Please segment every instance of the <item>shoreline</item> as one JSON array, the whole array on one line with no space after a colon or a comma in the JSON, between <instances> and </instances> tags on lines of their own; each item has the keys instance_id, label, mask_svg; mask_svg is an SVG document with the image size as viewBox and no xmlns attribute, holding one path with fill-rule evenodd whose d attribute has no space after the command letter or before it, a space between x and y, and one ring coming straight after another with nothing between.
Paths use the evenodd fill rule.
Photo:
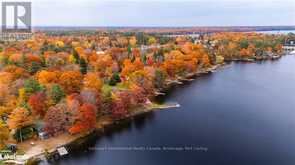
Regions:
<instances>
[{"instance_id":1,"label":"shoreline","mask_svg":"<svg viewBox=\"0 0 295 165\"><path fill-rule=\"evenodd\" d=\"M66 133L44 140L39 139L39 140L33 142L37 144L28 146L29 149L24 149L25 154L19 157L14 160L3 161L4 163L15 164L25 164L28 162L32 162L36 164L43 160L47 157L51 157L55 158L55 156L58 152L57 149L61 147L72 148L73 146L78 147L83 142L87 141L88 137L97 136L103 136L105 131L106 130L121 123L125 121L132 120L137 117L154 111L163 109L172 108L176 108L180 106L178 103L172 104L167 104L161 105L152 103L152 104L140 106L126 117L122 119L118 120L113 120L108 117L102 117L102 120L98 122L95 129L91 131L85 133L74 135L66 134ZM155 92L154 96L165 95L165 92L169 89L174 85L182 84L186 81L194 81L197 77L202 75L207 74L213 73L221 69L225 68L230 64L225 63L213 65L209 68L199 70L193 73L189 73L184 76L180 77L176 77L176 79L172 80L167 80L165 83L165 87ZM238 60L229 60L232 62L258 62L262 60L249 61L249 60L240 59ZM43 143L47 143L54 142L47 148L43 148ZM19 144L21 149L24 143L28 143L31 141L26 141L26 142ZM58 140L63 139L63 142ZM34 152L34 148L38 148L35 150ZM264 60L269 61L270 59Z\"/></svg>"},{"instance_id":2,"label":"shoreline","mask_svg":"<svg viewBox=\"0 0 295 165\"><path fill-rule=\"evenodd\" d=\"M96 128L94 130L80 134L75 135L71 135L66 133L44 140L39 139L36 141L34 141L35 145L31 145L29 150L24 151L26 154L18 157L14 160L7 160L2 162L9 164L25 164L28 162L32 162L36 164L43 160L48 156L54 158L56 153L58 153L57 149L61 147L70 148L74 145L77 147L77 143L79 144L87 139L87 137L95 135L103 136L105 131L106 130L112 127L120 124L125 121L132 120L137 117L154 111L161 110L169 108L176 108L180 106L178 103L172 104L165 104L161 105L152 103L153 104L137 107L136 110L126 117L122 119L118 120L113 120L108 117L102 117L103 119L96 124ZM50 146L52 147L43 148L44 144L42 143L55 143ZM31 142L29 140L25 142L20 144L19 143L21 149L23 144ZM32 152L33 148L40 148L39 151ZM61 142L56 142L61 139L65 139Z\"/></svg>"}]
</instances>

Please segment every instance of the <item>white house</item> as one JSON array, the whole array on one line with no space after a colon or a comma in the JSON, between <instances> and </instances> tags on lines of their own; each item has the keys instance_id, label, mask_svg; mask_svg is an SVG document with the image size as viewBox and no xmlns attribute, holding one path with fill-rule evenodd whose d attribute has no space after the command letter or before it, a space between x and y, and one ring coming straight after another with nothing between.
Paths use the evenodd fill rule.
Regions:
<instances>
[{"instance_id":1,"label":"white house","mask_svg":"<svg viewBox=\"0 0 295 165\"><path fill-rule=\"evenodd\" d=\"M96 54L99 55L104 55L106 53L103 51L96 51Z\"/></svg>"}]
</instances>

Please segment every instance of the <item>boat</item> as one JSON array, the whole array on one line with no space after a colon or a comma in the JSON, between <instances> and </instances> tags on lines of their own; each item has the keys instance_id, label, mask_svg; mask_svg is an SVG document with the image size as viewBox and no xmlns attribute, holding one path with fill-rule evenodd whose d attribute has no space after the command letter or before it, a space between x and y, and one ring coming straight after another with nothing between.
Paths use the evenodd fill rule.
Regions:
<instances>
[{"instance_id":1,"label":"boat","mask_svg":"<svg viewBox=\"0 0 295 165\"><path fill-rule=\"evenodd\" d=\"M282 56L278 55L275 55L270 58L273 60L275 60L280 58Z\"/></svg>"}]
</instances>

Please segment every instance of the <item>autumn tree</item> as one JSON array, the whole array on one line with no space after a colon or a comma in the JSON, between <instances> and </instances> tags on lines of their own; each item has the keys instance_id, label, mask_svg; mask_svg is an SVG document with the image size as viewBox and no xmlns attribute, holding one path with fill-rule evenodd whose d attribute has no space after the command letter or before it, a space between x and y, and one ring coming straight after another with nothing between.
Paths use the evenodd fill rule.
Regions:
<instances>
[{"instance_id":1,"label":"autumn tree","mask_svg":"<svg viewBox=\"0 0 295 165\"><path fill-rule=\"evenodd\" d=\"M129 40L129 44L133 47L135 47L137 42L136 37L131 37Z\"/></svg>"},{"instance_id":2,"label":"autumn tree","mask_svg":"<svg viewBox=\"0 0 295 165\"><path fill-rule=\"evenodd\" d=\"M96 91L99 92L102 86L102 83L98 76L94 73L88 73L84 76L83 85L85 89L91 89Z\"/></svg>"},{"instance_id":3,"label":"autumn tree","mask_svg":"<svg viewBox=\"0 0 295 165\"><path fill-rule=\"evenodd\" d=\"M55 71L49 71L43 70L36 74L37 79L40 84L44 84L57 83L59 78L59 74L60 76L59 72Z\"/></svg>"},{"instance_id":4,"label":"autumn tree","mask_svg":"<svg viewBox=\"0 0 295 165\"><path fill-rule=\"evenodd\" d=\"M49 108L44 117L44 129L48 134L52 135L56 135L60 133L66 132L68 129L72 124L74 120L74 117L70 110L66 107L68 106L64 104L59 103L61 104L58 104Z\"/></svg>"},{"instance_id":5,"label":"autumn tree","mask_svg":"<svg viewBox=\"0 0 295 165\"><path fill-rule=\"evenodd\" d=\"M42 118L45 114L45 105L46 97L44 93L42 92L37 92L39 93L32 94L29 98L28 102L31 108L34 115L37 115L41 117Z\"/></svg>"},{"instance_id":6,"label":"autumn tree","mask_svg":"<svg viewBox=\"0 0 295 165\"><path fill-rule=\"evenodd\" d=\"M102 89L101 90L101 109L103 113L108 114L110 113L112 101L112 90L113 90L111 86L109 85L103 85Z\"/></svg>"},{"instance_id":7,"label":"autumn tree","mask_svg":"<svg viewBox=\"0 0 295 165\"><path fill-rule=\"evenodd\" d=\"M148 44L151 45L155 44L157 42L155 37L150 37L148 40Z\"/></svg>"},{"instance_id":8,"label":"autumn tree","mask_svg":"<svg viewBox=\"0 0 295 165\"><path fill-rule=\"evenodd\" d=\"M0 84L8 84L12 82L13 80L13 74L8 72L0 72Z\"/></svg>"},{"instance_id":9,"label":"autumn tree","mask_svg":"<svg viewBox=\"0 0 295 165\"><path fill-rule=\"evenodd\" d=\"M104 77L104 75L108 68L109 68L113 65L114 61L110 55L105 55L99 58L94 62L92 62L90 63L96 72L97 72L103 75Z\"/></svg>"},{"instance_id":10,"label":"autumn tree","mask_svg":"<svg viewBox=\"0 0 295 165\"><path fill-rule=\"evenodd\" d=\"M10 97L9 98L10 92L8 84L0 84L0 106L6 103Z\"/></svg>"},{"instance_id":11,"label":"autumn tree","mask_svg":"<svg viewBox=\"0 0 295 165\"><path fill-rule=\"evenodd\" d=\"M100 99L99 92L98 94L95 90L87 89L83 89L80 93L81 98L83 103L88 103L94 105L97 109L100 105Z\"/></svg>"},{"instance_id":12,"label":"autumn tree","mask_svg":"<svg viewBox=\"0 0 295 165\"><path fill-rule=\"evenodd\" d=\"M120 95L113 96L112 104L111 105L111 109L112 117L115 119L120 119L124 117L128 114L128 111L126 107L128 106L129 101L127 103L126 99L129 100L129 98L130 97L125 97L128 95L124 95L125 98L124 99L121 95L120 97L121 93Z\"/></svg>"},{"instance_id":13,"label":"autumn tree","mask_svg":"<svg viewBox=\"0 0 295 165\"><path fill-rule=\"evenodd\" d=\"M88 131L94 129L96 125L96 110L94 105L88 103L84 103L79 109L79 113L76 120L74 125L69 129L69 131L71 134L75 134Z\"/></svg>"},{"instance_id":14,"label":"autumn tree","mask_svg":"<svg viewBox=\"0 0 295 165\"><path fill-rule=\"evenodd\" d=\"M145 90L141 87L137 85L133 84L134 85L131 85L130 89L132 94L132 98L134 102L135 105L139 105L145 103L147 100L148 99L146 93L145 95Z\"/></svg>"},{"instance_id":15,"label":"autumn tree","mask_svg":"<svg viewBox=\"0 0 295 165\"><path fill-rule=\"evenodd\" d=\"M124 62L124 66L121 73L122 76L127 76L132 73L136 71L137 70L143 69L144 65L140 59L141 58L137 58L133 61L135 62L131 62L131 60L130 59L126 59Z\"/></svg>"},{"instance_id":16,"label":"autumn tree","mask_svg":"<svg viewBox=\"0 0 295 165\"><path fill-rule=\"evenodd\" d=\"M20 78L26 78L30 76L29 73L23 68L14 65L8 65L3 68L3 71L4 71L4 76L3 73L1 73L1 78L3 78L6 79L6 82L7 82L7 80L10 80L10 79L6 79L6 78L9 78L11 76L12 80L20 79ZM10 75L5 74L5 72L10 73ZM8 77L6 77L6 76L8 76ZM4 78L5 76L6 78Z\"/></svg>"},{"instance_id":17,"label":"autumn tree","mask_svg":"<svg viewBox=\"0 0 295 165\"><path fill-rule=\"evenodd\" d=\"M9 136L9 130L8 128L2 120L0 120L0 150L4 148L5 144L5 141L8 140Z\"/></svg>"},{"instance_id":18,"label":"autumn tree","mask_svg":"<svg viewBox=\"0 0 295 165\"><path fill-rule=\"evenodd\" d=\"M68 95L66 99L67 106L70 112L75 116L78 114L78 110L81 105L83 101L81 95L77 93L73 93L69 95Z\"/></svg>"},{"instance_id":19,"label":"autumn tree","mask_svg":"<svg viewBox=\"0 0 295 165\"><path fill-rule=\"evenodd\" d=\"M211 66L208 54L204 54L202 58L202 62L205 67L210 67Z\"/></svg>"},{"instance_id":20,"label":"autumn tree","mask_svg":"<svg viewBox=\"0 0 295 165\"><path fill-rule=\"evenodd\" d=\"M250 56L250 52L249 49L242 48L240 51L240 54L242 58L246 58Z\"/></svg>"},{"instance_id":21,"label":"autumn tree","mask_svg":"<svg viewBox=\"0 0 295 165\"><path fill-rule=\"evenodd\" d=\"M129 80L130 82L142 87L144 90L146 95L148 95L153 94L154 90L152 78L148 76L148 72L147 74L146 70L139 70L137 71L136 71L130 75L130 80Z\"/></svg>"},{"instance_id":22,"label":"autumn tree","mask_svg":"<svg viewBox=\"0 0 295 165\"><path fill-rule=\"evenodd\" d=\"M59 80L59 83L65 91L66 93L70 93L77 92L79 91L82 84L82 81L83 77L81 73L76 71L66 71L62 73Z\"/></svg>"},{"instance_id":23,"label":"autumn tree","mask_svg":"<svg viewBox=\"0 0 295 165\"><path fill-rule=\"evenodd\" d=\"M156 69L155 72L155 87L157 88L161 88L165 85L166 75L161 69Z\"/></svg>"},{"instance_id":24,"label":"autumn tree","mask_svg":"<svg viewBox=\"0 0 295 165\"><path fill-rule=\"evenodd\" d=\"M27 109L23 108L15 108L17 109L13 110L11 114L9 115L8 124L9 129L18 130L20 139L21 142L23 140L22 129L23 128L27 126L32 125L34 120L31 114Z\"/></svg>"}]
</instances>

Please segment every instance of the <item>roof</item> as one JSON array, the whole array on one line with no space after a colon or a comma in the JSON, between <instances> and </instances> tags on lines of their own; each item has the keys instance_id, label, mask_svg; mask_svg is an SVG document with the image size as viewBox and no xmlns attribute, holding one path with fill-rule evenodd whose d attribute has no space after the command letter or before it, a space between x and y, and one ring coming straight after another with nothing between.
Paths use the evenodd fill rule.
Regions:
<instances>
[{"instance_id":1,"label":"roof","mask_svg":"<svg viewBox=\"0 0 295 165\"><path fill-rule=\"evenodd\" d=\"M290 46L295 47L295 43L293 44L285 44L282 46Z\"/></svg>"},{"instance_id":2,"label":"roof","mask_svg":"<svg viewBox=\"0 0 295 165\"><path fill-rule=\"evenodd\" d=\"M103 51L97 51L96 54L100 55L101 54L105 54L105 52Z\"/></svg>"},{"instance_id":3,"label":"roof","mask_svg":"<svg viewBox=\"0 0 295 165\"><path fill-rule=\"evenodd\" d=\"M295 46L295 38L293 39L294 38L290 38L286 40L284 44L284 46Z\"/></svg>"}]
</instances>

